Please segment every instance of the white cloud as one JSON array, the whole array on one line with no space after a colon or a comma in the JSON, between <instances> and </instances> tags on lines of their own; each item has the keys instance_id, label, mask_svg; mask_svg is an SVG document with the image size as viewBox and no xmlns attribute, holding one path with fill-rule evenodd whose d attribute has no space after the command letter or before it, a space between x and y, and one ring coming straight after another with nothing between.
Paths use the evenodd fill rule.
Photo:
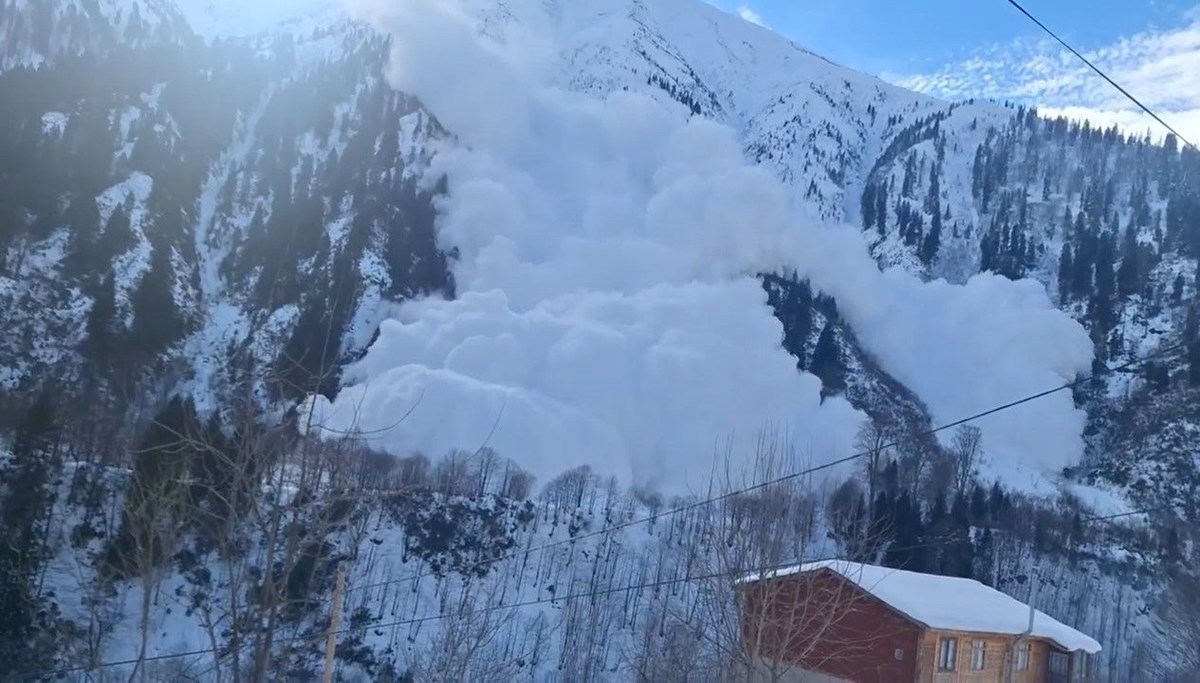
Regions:
<instances>
[{"instance_id":1,"label":"white cloud","mask_svg":"<svg viewBox=\"0 0 1200 683\"><path fill-rule=\"evenodd\" d=\"M738 7L737 14L744 20L766 28L767 25L760 14L748 6L744 5Z\"/></svg>"},{"instance_id":2,"label":"white cloud","mask_svg":"<svg viewBox=\"0 0 1200 683\"><path fill-rule=\"evenodd\" d=\"M1158 138L1166 131L1078 59L1052 41L1020 39L1009 44L988 46L970 58L931 73L891 74L885 77L903 86L934 95L956 99L978 97L1035 104L1048 113L1088 119L1101 125L1117 124L1139 134L1149 130ZM1192 13L1182 27L1136 33L1087 53L1087 57L1189 139L1200 140L1200 15Z\"/></svg>"},{"instance_id":3,"label":"white cloud","mask_svg":"<svg viewBox=\"0 0 1200 683\"><path fill-rule=\"evenodd\" d=\"M736 453L765 425L792 434L801 454L823 463L848 454L862 415L839 398L821 402L819 380L795 369L795 361L781 348L782 332L753 273L793 266L834 297L867 348L927 402L938 421L948 421L1058 384L1089 367L1091 345L1083 329L1055 309L1039 286L982 275L964 286L923 282L903 272L880 273L857 229L812 224L771 173L746 163L734 131L708 120L681 118L640 94L619 91L600 101L550 87L531 74L544 73L517 40L504 49L483 40L448 0L385 3L369 16L394 39L392 83L418 96L464 142L439 151L430 174L447 176L449 195L440 208L439 239L461 252L455 268L459 299L408 302L384 326L365 358L346 373L346 386L332 403L317 399L319 422L333 429L387 430L379 445L396 453L490 446L545 479L582 462L625 480L676 491L702 482L715 447L731 438ZM994 468L1016 485L1078 459L1083 420L1068 395L1056 395L1027 410L996 416L983 425ZM411 417L394 425L415 404Z\"/></svg>"}]
</instances>

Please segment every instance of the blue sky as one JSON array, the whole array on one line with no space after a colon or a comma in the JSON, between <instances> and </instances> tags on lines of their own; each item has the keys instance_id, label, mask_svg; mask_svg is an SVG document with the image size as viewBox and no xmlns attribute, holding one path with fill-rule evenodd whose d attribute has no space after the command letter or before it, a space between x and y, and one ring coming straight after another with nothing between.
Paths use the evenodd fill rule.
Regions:
<instances>
[{"instance_id":1,"label":"blue sky","mask_svg":"<svg viewBox=\"0 0 1200 683\"><path fill-rule=\"evenodd\" d=\"M719 7L764 24L804 46L835 61L906 86L947 98L986 97L1034 103L1049 111L1145 130L1150 125L1097 77L1069 57L1004 0L708 0ZM1200 138L1200 0L1022 0L1023 5L1091 57L1189 137Z\"/></svg>"},{"instance_id":2,"label":"blue sky","mask_svg":"<svg viewBox=\"0 0 1200 683\"><path fill-rule=\"evenodd\" d=\"M766 25L823 55L848 66L873 73L923 70L965 57L984 46L1040 36L1038 29L1003 0L712 0L714 4L732 12L744 8L756 13ZM1125 36L1157 27L1174 27L1184 22L1194 3L1174 1L1118 0L1023 0L1022 4L1079 48L1095 49Z\"/></svg>"}]
</instances>

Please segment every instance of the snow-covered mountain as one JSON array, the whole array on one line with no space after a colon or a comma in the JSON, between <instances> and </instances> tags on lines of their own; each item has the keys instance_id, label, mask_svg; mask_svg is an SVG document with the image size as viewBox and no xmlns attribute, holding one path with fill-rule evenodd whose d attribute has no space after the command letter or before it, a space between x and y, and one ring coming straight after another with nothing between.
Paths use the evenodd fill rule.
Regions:
<instances>
[{"instance_id":1,"label":"snow-covered mountain","mask_svg":"<svg viewBox=\"0 0 1200 683\"><path fill-rule=\"evenodd\" d=\"M103 54L122 46L145 46L168 41L186 40L192 31L171 0L5 0L0 6L0 34L3 38L3 45L0 49L0 69L5 70L20 66L36 67L74 56Z\"/></svg>"},{"instance_id":2,"label":"snow-covered mountain","mask_svg":"<svg viewBox=\"0 0 1200 683\"><path fill-rule=\"evenodd\" d=\"M403 484L433 491L400 503L384 494L350 512L289 507L290 525L322 528L307 562L309 601L327 593L335 559L359 586L436 570L438 579L385 610L363 597L347 671L427 673L445 630L379 626L466 600L536 600L689 572L702 553L675 538L718 521L686 515L650 532L616 531L538 559L536 575L509 561L476 593L445 566L472 575L493 541L508 549L555 537L607 526L708 486L715 444L727 443L735 467L750 466L765 426L817 465L855 452L865 433L908 436L1097 371L1094 383L980 420L985 454L951 491L954 440L906 437L871 477L847 464L799 495L820 512L791 543L792 554L856 553L834 510L870 493L855 515L887 523L889 540L870 558L971 574L1025 597L1013 576L1036 571L1057 584L1038 599L1055 616L1096 633L1114 675L1134 669L1169 567L1186 558L1196 518L1196 344L1124 373L1104 369L1196 338L1198 156L988 103L943 103L831 63L763 28L694 0L513 0L251 3L222 0L4 0L0 15L0 314L0 409L22 435L34 396L53 390L63 453L78 462L46 479L58 516L26 520L44 533L49 573L104 590L85 601L48 597L76 629L105 604L113 611L89 657L138 659L139 610L151 654L204 649L240 630L200 622L237 609L237 585L270 564L277 537L246 528L240 566L197 533L163 569L112 570L112 549L128 542L152 414L181 432L230 443L210 451L246 453L245 411L319 438L300 451L350 435L408 465L439 456L434 480L404 469ZM580 679L636 677L629 652L676 606L668 600L643 611L625 599L598 612L521 610L487 656L515 668L471 669L483 680L554 678L573 656L595 655ZM263 494L278 507L283 491L348 484L270 461L282 474ZM1167 496L1152 525L1075 529L1087 515L1153 507ZM136 575L149 573L189 608L139 609ZM905 543L952 544L974 549L974 564L946 550L904 555ZM557 483L531 508L510 479ZM293 636L317 627L320 608L289 614ZM182 464L192 482L213 476L211 465ZM624 624L610 642L582 625ZM15 464L34 441L14 439ZM306 666L311 652L280 654ZM207 462L203 448L178 462Z\"/></svg>"}]
</instances>

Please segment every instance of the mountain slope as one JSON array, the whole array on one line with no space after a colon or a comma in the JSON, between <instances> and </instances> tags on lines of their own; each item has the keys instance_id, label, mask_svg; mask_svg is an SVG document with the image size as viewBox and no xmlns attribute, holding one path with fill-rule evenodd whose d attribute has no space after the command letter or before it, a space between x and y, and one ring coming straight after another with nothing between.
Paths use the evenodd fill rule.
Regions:
<instances>
[{"instance_id":1,"label":"mountain slope","mask_svg":"<svg viewBox=\"0 0 1200 683\"><path fill-rule=\"evenodd\" d=\"M83 54L104 54L120 47L143 46L190 39L192 31L171 0L5 0L0 6L0 37L4 38L0 51L0 72L19 66L35 67L56 62L63 58Z\"/></svg>"},{"instance_id":2,"label":"mountain slope","mask_svg":"<svg viewBox=\"0 0 1200 683\"><path fill-rule=\"evenodd\" d=\"M690 0L470 1L459 16L404 15L425 3L360 8L364 21L329 3L250 7L217 0L7 3L0 14L6 37L0 99L0 418L15 428L38 392L55 391L65 445L45 451L56 498L44 532L58 596L45 596L77 627L111 606L99 658L137 657L139 583L102 559L129 538L122 515L147 465L138 457L160 421L213 447L188 450L187 481L222 481L212 453L255 453L238 471L263 472L262 517L287 513L288 529L317 529L286 578L305 606L280 605L295 636L316 634L338 561L359 586L435 572L410 595L366 589L349 616L357 639L344 664L372 677L427 666L453 631L393 624L462 599L491 604L629 586L730 560L705 550L725 518L690 515L494 567L499 580L472 583L479 560L519 547L650 513L712 472L713 444L729 442L733 470L753 468L754 436L766 421L800 453L747 476L790 471L852 453L864 423L882 435L911 434L1075 378L1095 357L1114 364L1191 335L1186 313L1195 289L1194 223L1178 210L1195 199L1193 156L983 103L942 103L835 65L751 24ZM1038 598L1046 611L1092 631L1107 647L1109 672L1137 670L1136 640L1152 633L1151 606L1186 543L1198 465L1185 449L1194 426L1190 359L1181 351L1138 380L1121 377L983 422L985 461L954 486L952 440L919 439L887 451L877 473L849 464L794 496L778 548L740 563L831 553L977 576L1023 597L1017 577L1037 570L1057 583ZM589 679L630 676L631 657L653 669L655 648L683 648L699 620L685 592L664 597L646 588L583 610L578 600L513 614L478 680L551 675L587 657ZM204 615L238 611L277 548L250 524L228 534L251 553L213 545L208 521L177 539L179 553L150 574L182 603L153 611L152 654L211 647ZM1175 506L1148 526L1092 529L1079 519L1167 496ZM1064 247L1090 254L1069 297L1057 278ZM887 537L864 551L838 510L844 502L855 524L877 522ZM337 438L351 432L392 459L345 451ZM525 504L531 474L547 484L532 516ZM313 651L279 650L296 667L311 667ZM1060 226L1066 209L1084 215L1081 228ZM768 509L767 497L722 511ZM296 424L332 440L297 439ZM341 505L347 488L370 501ZM424 492L398 500L389 489Z\"/></svg>"}]
</instances>

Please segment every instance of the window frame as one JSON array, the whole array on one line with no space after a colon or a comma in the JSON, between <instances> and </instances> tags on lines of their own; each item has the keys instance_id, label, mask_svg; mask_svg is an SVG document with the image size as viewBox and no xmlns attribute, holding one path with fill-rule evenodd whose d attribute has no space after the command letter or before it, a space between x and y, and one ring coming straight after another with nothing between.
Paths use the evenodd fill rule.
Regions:
<instances>
[{"instance_id":1,"label":"window frame","mask_svg":"<svg viewBox=\"0 0 1200 683\"><path fill-rule=\"evenodd\" d=\"M1087 680L1091 669L1091 654L1083 651L1077 651L1071 654L1071 677L1073 681L1083 681Z\"/></svg>"},{"instance_id":2,"label":"window frame","mask_svg":"<svg viewBox=\"0 0 1200 683\"><path fill-rule=\"evenodd\" d=\"M1032 643L1026 641L1018 643L1015 656L1016 660L1016 671L1029 671L1032 655Z\"/></svg>"},{"instance_id":3,"label":"window frame","mask_svg":"<svg viewBox=\"0 0 1200 683\"><path fill-rule=\"evenodd\" d=\"M1067 677L1070 673L1070 656L1066 653L1051 651L1048 658L1048 671L1053 674Z\"/></svg>"},{"instance_id":4,"label":"window frame","mask_svg":"<svg viewBox=\"0 0 1200 683\"><path fill-rule=\"evenodd\" d=\"M954 637L940 637L938 643L936 664L938 672L949 672L956 671L957 667L957 650L958 638Z\"/></svg>"},{"instance_id":5,"label":"window frame","mask_svg":"<svg viewBox=\"0 0 1200 683\"><path fill-rule=\"evenodd\" d=\"M973 639L971 642L971 650L970 667L971 671L985 671L986 665L987 641L983 639Z\"/></svg>"}]
</instances>

